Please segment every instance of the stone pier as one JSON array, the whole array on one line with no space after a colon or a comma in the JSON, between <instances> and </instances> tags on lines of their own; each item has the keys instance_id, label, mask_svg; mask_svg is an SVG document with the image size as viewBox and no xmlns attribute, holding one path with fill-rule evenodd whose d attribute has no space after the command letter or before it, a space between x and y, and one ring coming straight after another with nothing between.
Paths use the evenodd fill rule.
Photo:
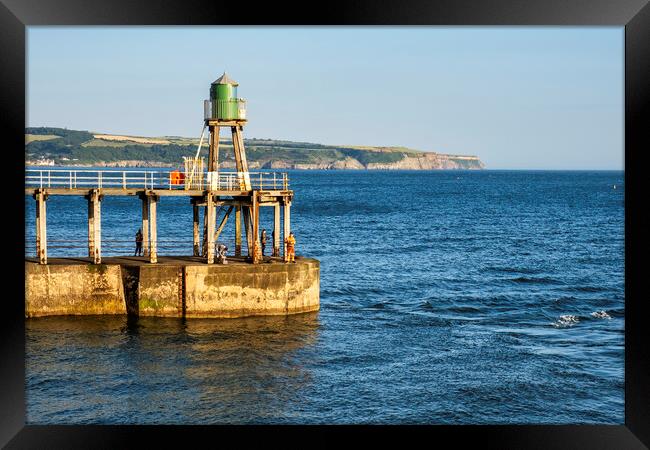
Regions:
<instances>
[{"instance_id":1,"label":"stone pier","mask_svg":"<svg viewBox=\"0 0 650 450\"><path fill-rule=\"evenodd\" d=\"M25 264L25 317L65 315L126 314L140 316L215 318L229 318L265 315L285 315L319 310L320 264L316 259L296 257L296 264L284 263L281 258L265 257L261 264L247 264L244 258L229 258L228 264L208 264L200 257L158 257L157 265L149 263L149 258L135 257L102 257L102 264L93 264L93 258L50 258L47 265L39 264L36 258L27 258Z\"/></svg>"}]
</instances>

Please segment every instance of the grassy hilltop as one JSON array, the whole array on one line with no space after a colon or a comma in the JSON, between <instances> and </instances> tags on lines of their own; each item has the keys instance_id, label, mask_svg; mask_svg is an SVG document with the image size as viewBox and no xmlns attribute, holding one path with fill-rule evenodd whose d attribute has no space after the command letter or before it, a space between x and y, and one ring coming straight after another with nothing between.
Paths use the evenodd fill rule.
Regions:
<instances>
[{"instance_id":1,"label":"grassy hilltop","mask_svg":"<svg viewBox=\"0 0 650 450\"><path fill-rule=\"evenodd\" d=\"M182 164L182 156L195 156L199 140L175 136L147 137L113 135L84 131L45 127L26 128L25 143L25 155L27 164L118 166L178 166ZM253 138L244 141L250 169L269 168L320 169L481 169L485 165L475 156L451 155L414 150L401 147L374 147L334 146L309 143ZM232 143L229 139L220 141L219 158L221 167L230 168L235 166ZM202 149L202 155L207 154L207 138Z\"/></svg>"}]
</instances>

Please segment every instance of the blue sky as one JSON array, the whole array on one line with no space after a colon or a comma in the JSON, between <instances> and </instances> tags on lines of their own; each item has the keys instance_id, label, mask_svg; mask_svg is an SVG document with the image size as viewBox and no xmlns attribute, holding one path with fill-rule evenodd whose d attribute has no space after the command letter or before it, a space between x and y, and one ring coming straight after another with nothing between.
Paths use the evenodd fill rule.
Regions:
<instances>
[{"instance_id":1,"label":"blue sky","mask_svg":"<svg viewBox=\"0 0 650 450\"><path fill-rule=\"evenodd\" d=\"M623 169L624 91L624 28L618 27L29 27L27 37L27 126L51 126L111 133L151 136L174 135L198 137L202 128L203 100L208 97L210 83L225 71L240 84L239 95L247 99L249 124L245 129L245 137L284 139L329 144L403 146L428 151L478 155L490 169Z\"/></svg>"}]
</instances>

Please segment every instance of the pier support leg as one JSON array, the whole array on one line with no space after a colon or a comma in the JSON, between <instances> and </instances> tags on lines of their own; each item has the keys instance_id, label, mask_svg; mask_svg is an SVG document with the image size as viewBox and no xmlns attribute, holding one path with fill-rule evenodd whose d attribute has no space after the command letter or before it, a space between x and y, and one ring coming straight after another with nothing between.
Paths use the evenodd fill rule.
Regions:
<instances>
[{"instance_id":1,"label":"pier support leg","mask_svg":"<svg viewBox=\"0 0 650 450\"><path fill-rule=\"evenodd\" d=\"M273 252L272 256L276 257L280 257L280 232L281 234L280 225L280 207L279 203L274 205L274 219L273 242Z\"/></svg>"},{"instance_id":2,"label":"pier support leg","mask_svg":"<svg viewBox=\"0 0 650 450\"><path fill-rule=\"evenodd\" d=\"M97 200L93 201L94 206L93 210L94 222L94 264L101 264L101 200L101 196L96 193L96 199Z\"/></svg>"},{"instance_id":3,"label":"pier support leg","mask_svg":"<svg viewBox=\"0 0 650 450\"><path fill-rule=\"evenodd\" d=\"M206 206L202 209L204 210L203 219L203 233L201 249L201 256L203 257L207 257L207 251L208 229L208 207Z\"/></svg>"},{"instance_id":4,"label":"pier support leg","mask_svg":"<svg viewBox=\"0 0 650 450\"><path fill-rule=\"evenodd\" d=\"M251 190L251 185L244 145L241 126L239 125L231 127L233 147L237 171L243 174L241 179L240 177L240 188L243 190Z\"/></svg>"},{"instance_id":5,"label":"pier support leg","mask_svg":"<svg viewBox=\"0 0 650 450\"><path fill-rule=\"evenodd\" d=\"M157 206L158 196L154 195L147 196L148 200L149 220L150 233L149 254L150 263L157 263Z\"/></svg>"},{"instance_id":6,"label":"pier support leg","mask_svg":"<svg viewBox=\"0 0 650 450\"><path fill-rule=\"evenodd\" d=\"M141 197L142 207L142 224L141 231L142 229L143 247L143 256L147 257L150 253L149 228L149 201L147 195Z\"/></svg>"},{"instance_id":7,"label":"pier support leg","mask_svg":"<svg viewBox=\"0 0 650 450\"><path fill-rule=\"evenodd\" d=\"M220 126L209 126L210 139L209 140L208 170L210 172L217 171L218 167L218 158L219 144Z\"/></svg>"},{"instance_id":8,"label":"pier support leg","mask_svg":"<svg viewBox=\"0 0 650 450\"><path fill-rule=\"evenodd\" d=\"M200 221L199 212L199 206L195 204L193 206L193 256L199 256L200 251L199 234L199 225Z\"/></svg>"},{"instance_id":9,"label":"pier support leg","mask_svg":"<svg viewBox=\"0 0 650 450\"><path fill-rule=\"evenodd\" d=\"M46 195L42 189L41 189L33 196L37 202L36 209L36 244L37 256L39 260L39 264L47 264L47 245L46 212Z\"/></svg>"},{"instance_id":10,"label":"pier support leg","mask_svg":"<svg viewBox=\"0 0 650 450\"><path fill-rule=\"evenodd\" d=\"M289 235L291 230L290 223L290 211L291 203L286 197L283 202L284 207L283 238L283 252L284 262L288 262L287 248L286 239Z\"/></svg>"},{"instance_id":11,"label":"pier support leg","mask_svg":"<svg viewBox=\"0 0 650 450\"><path fill-rule=\"evenodd\" d=\"M95 238L94 229L94 207L91 194L86 196L87 201L88 211L88 258L94 258L95 251L95 247L94 236Z\"/></svg>"},{"instance_id":12,"label":"pier support leg","mask_svg":"<svg viewBox=\"0 0 650 450\"><path fill-rule=\"evenodd\" d=\"M101 264L101 200L103 196L101 196L98 189L94 189L85 197L88 202L88 256L93 258L93 264Z\"/></svg>"},{"instance_id":13,"label":"pier support leg","mask_svg":"<svg viewBox=\"0 0 650 450\"><path fill-rule=\"evenodd\" d=\"M206 208L207 212L205 220L207 227L207 239L206 243L207 247L206 252L207 264L213 264L214 262L215 248L214 244L215 232L215 205L213 196L210 193L207 197L207 204Z\"/></svg>"},{"instance_id":14,"label":"pier support leg","mask_svg":"<svg viewBox=\"0 0 650 450\"><path fill-rule=\"evenodd\" d=\"M241 220L242 222L241 206L237 204L235 211L235 256L241 256L242 244L242 235L241 224L242 226Z\"/></svg>"},{"instance_id":15,"label":"pier support leg","mask_svg":"<svg viewBox=\"0 0 650 450\"><path fill-rule=\"evenodd\" d=\"M242 210L244 222L244 227L246 236L247 244L247 257L250 258L252 257L252 251L253 249L251 232L250 215L249 211L250 207L248 206L242 206Z\"/></svg>"},{"instance_id":16,"label":"pier support leg","mask_svg":"<svg viewBox=\"0 0 650 450\"><path fill-rule=\"evenodd\" d=\"M253 193L252 200L253 205L251 210L253 243L253 252L252 263L255 264L259 263L262 259L261 252L261 245L259 235L259 203L257 195L254 191Z\"/></svg>"}]
</instances>

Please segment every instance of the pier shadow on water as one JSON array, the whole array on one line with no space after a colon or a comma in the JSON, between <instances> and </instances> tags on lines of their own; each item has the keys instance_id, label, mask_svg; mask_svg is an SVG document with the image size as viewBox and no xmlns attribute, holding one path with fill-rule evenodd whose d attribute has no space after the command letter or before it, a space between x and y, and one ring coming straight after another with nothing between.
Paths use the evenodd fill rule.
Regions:
<instances>
[{"instance_id":1,"label":"pier shadow on water","mask_svg":"<svg viewBox=\"0 0 650 450\"><path fill-rule=\"evenodd\" d=\"M116 316L54 317L26 320L26 340L27 424L95 423L100 424L263 423L276 421L280 416L289 419L302 390L308 388L313 379L310 370L299 363L298 351L315 344L319 331L318 312L284 317L255 317L236 319L183 319Z\"/></svg>"}]
</instances>

